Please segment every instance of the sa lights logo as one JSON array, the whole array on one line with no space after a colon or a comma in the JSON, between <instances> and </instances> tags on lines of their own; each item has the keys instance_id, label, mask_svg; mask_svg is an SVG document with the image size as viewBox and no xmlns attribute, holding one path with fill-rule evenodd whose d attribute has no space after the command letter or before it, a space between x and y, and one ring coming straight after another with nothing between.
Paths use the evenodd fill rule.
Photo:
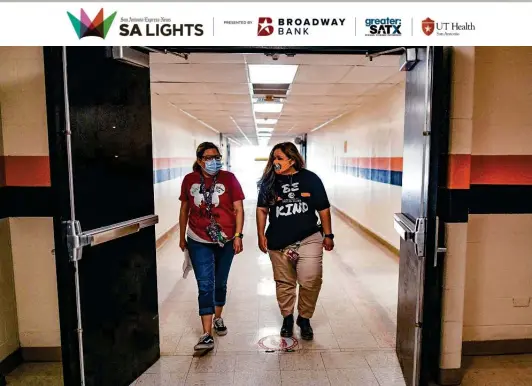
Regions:
<instances>
[{"instance_id":1,"label":"sa lights logo","mask_svg":"<svg viewBox=\"0 0 532 386\"><path fill-rule=\"evenodd\" d=\"M105 39L117 13L117 12L112 13L111 15L104 19L104 10L103 7L92 21L83 9L80 10L80 17L79 19L69 12L67 12L73 27L79 39L91 36Z\"/></svg>"}]
</instances>

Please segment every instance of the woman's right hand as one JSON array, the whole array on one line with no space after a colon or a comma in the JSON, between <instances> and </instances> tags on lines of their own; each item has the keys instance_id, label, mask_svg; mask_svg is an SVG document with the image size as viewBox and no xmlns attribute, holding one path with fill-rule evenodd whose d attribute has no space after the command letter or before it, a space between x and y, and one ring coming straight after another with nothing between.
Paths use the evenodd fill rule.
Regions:
<instances>
[{"instance_id":1,"label":"woman's right hand","mask_svg":"<svg viewBox=\"0 0 532 386\"><path fill-rule=\"evenodd\" d=\"M187 248L187 244L185 239L181 239L179 243L179 245L180 249L184 252Z\"/></svg>"},{"instance_id":2,"label":"woman's right hand","mask_svg":"<svg viewBox=\"0 0 532 386\"><path fill-rule=\"evenodd\" d=\"M258 244L259 248L262 252L266 254L268 252L267 243L267 239L265 235L261 235L260 237L259 235L259 240Z\"/></svg>"}]
</instances>

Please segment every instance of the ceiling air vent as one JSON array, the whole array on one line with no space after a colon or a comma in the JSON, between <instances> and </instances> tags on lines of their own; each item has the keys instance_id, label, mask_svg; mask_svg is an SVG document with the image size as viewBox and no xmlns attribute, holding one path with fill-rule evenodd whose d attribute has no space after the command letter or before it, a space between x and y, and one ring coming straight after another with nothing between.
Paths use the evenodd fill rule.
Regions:
<instances>
[{"instance_id":1,"label":"ceiling air vent","mask_svg":"<svg viewBox=\"0 0 532 386\"><path fill-rule=\"evenodd\" d=\"M254 96L258 97L263 96L270 96L278 97L287 96L291 84L253 84L253 92Z\"/></svg>"}]
</instances>

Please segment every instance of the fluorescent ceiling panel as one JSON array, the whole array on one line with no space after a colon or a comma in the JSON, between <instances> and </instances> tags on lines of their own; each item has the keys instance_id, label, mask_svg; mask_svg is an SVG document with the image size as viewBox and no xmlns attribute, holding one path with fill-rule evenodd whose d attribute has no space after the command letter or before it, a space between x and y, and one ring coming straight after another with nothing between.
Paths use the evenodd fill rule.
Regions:
<instances>
[{"instance_id":1,"label":"fluorescent ceiling panel","mask_svg":"<svg viewBox=\"0 0 532 386\"><path fill-rule=\"evenodd\" d=\"M292 83L296 74L299 65L252 65L248 65L250 82L252 83L273 84L283 84Z\"/></svg>"},{"instance_id":2,"label":"fluorescent ceiling panel","mask_svg":"<svg viewBox=\"0 0 532 386\"><path fill-rule=\"evenodd\" d=\"M259 125L275 125L278 121L278 119L256 119L256 124Z\"/></svg>"},{"instance_id":3,"label":"fluorescent ceiling panel","mask_svg":"<svg viewBox=\"0 0 532 386\"><path fill-rule=\"evenodd\" d=\"M283 108L283 104L281 103L256 103L254 104L253 105L253 110L258 113L279 113L281 112Z\"/></svg>"},{"instance_id":4,"label":"fluorescent ceiling panel","mask_svg":"<svg viewBox=\"0 0 532 386\"><path fill-rule=\"evenodd\" d=\"M257 126L257 131L260 132L273 132L274 130L275 129L271 127L267 127Z\"/></svg>"},{"instance_id":5,"label":"fluorescent ceiling panel","mask_svg":"<svg viewBox=\"0 0 532 386\"><path fill-rule=\"evenodd\" d=\"M259 146L267 146L269 141L270 141L271 138L260 138L259 136L258 141Z\"/></svg>"}]
</instances>

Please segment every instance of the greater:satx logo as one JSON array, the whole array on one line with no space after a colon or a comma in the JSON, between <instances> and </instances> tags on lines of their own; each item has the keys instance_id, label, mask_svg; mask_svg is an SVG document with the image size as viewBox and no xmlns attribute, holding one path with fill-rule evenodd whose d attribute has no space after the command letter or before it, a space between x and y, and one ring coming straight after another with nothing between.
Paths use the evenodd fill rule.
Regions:
<instances>
[{"instance_id":1,"label":"greater:satx logo","mask_svg":"<svg viewBox=\"0 0 532 386\"><path fill-rule=\"evenodd\" d=\"M375 19L373 18L369 18L365 20L365 25L367 29L366 36L401 36L402 19L398 18L388 18L379 18Z\"/></svg>"}]
</instances>

